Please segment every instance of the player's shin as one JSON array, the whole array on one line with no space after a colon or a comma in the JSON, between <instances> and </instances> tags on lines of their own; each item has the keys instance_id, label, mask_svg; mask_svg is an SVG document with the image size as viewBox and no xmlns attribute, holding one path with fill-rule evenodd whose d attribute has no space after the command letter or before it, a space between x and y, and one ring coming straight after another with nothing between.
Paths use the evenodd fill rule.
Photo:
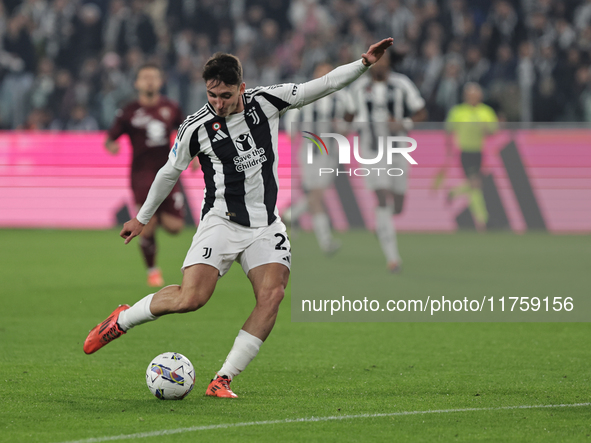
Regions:
<instances>
[{"instance_id":1,"label":"player's shin","mask_svg":"<svg viewBox=\"0 0 591 443\"><path fill-rule=\"evenodd\" d=\"M318 243L323 251L328 251L331 246L333 239L331 231L330 223L329 219L327 215L323 213L313 214L313 226L314 230Z\"/></svg>"},{"instance_id":2,"label":"player's shin","mask_svg":"<svg viewBox=\"0 0 591 443\"><path fill-rule=\"evenodd\" d=\"M243 330L240 330L232 348L225 361L222 367L218 372L218 376L227 376L230 380L242 372L251 361L255 358L258 353L263 341L251 334Z\"/></svg>"},{"instance_id":3,"label":"player's shin","mask_svg":"<svg viewBox=\"0 0 591 443\"><path fill-rule=\"evenodd\" d=\"M152 299L155 294L150 294L136 303L130 308L120 313L117 322L122 330L126 331L135 326L151 321L155 320L159 318L151 313L150 306Z\"/></svg>"},{"instance_id":4,"label":"player's shin","mask_svg":"<svg viewBox=\"0 0 591 443\"><path fill-rule=\"evenodd\" d=\"M396 262L400 262L400 258L397 245L396 234L392 217L392 212L391 208L386 206L387 207L377 207L375 212L376 216L376 232L385 257L389 263Z\"/></svg>"},{"instance_id":5,"label":"player's shin","mask_svg":"<svg viewBox=\"0 0 591 443\"><path fill-rule=\"evenodd\" d=\"M139 245L141 249L146 265L148 269L152 269L155 267L156 247L156 243L154 235L147 237L141 236L139 240Z\"/></svg>"}]
</instances>

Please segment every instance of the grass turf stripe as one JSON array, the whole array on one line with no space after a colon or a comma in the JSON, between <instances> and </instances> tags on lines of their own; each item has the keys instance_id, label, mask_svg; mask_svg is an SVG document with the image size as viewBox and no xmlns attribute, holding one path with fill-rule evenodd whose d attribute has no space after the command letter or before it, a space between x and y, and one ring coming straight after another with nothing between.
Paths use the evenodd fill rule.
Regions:
<instances>
[{"instance_id":1,"label":"grass turf stripe","mask_svg":"<svg viewBox=\"0 0 591 443\"><path fill-rule=\"evenodd\" d=\"M509 410L551 408L583 407L591 405L590 401L586 403L546 405L530 405L512 406L489 408L471 408L432 410L418 411L406 411L386 413L347 415L340 416L310 417L291 419L257 421L198 426L148 432L91 438L65 442L62 443L96 443L121 440L154 437L200 431L240 427L313 422L321 422L339 420L349 420L363 418L375 418L414 415L427 414L436 414Z\"/></svg>"}]
</instances>

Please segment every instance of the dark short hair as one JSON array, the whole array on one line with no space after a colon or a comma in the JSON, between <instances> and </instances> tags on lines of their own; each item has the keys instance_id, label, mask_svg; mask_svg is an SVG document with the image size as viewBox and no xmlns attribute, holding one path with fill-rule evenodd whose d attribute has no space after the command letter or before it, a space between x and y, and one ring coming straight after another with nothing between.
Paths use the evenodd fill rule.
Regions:
<instances>
[{"instance_id":1,"label":"dark short hair","mask_svg":"<svg viewBox=\"0 0 591 443\"><path fill-rule=\"evenodd\" d=\"M240 60L235 55L218 52L213 55L206 63L203 69L203 78L207 83L211 80L215 80L215 86L222 82L228 85L240 85L243 81L243 72Z\"/></svg>"},{"instance_id":2,"label":"dark short hair","mask_svg":"<svg viewBox=\"0 0 591 443\"><path fill-rule=\"evenodd\" d=\"M148 62L143 64L138 68L136 72L135 79L137 80L138 77L140 72L145 69L155 69L159 71L161 76L162 74L162 68L157 64L152 62Z\"/></svg>"}]
</instances>

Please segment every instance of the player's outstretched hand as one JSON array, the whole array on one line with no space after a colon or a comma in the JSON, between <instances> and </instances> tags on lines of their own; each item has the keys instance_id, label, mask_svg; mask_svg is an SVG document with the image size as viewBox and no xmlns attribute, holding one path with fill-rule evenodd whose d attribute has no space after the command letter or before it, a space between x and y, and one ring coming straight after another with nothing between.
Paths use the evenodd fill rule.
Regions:
<instances>
[{"instance_id":1,"label":"player's outstretched hand","mask_svg":"<svg viewBox=\"0 0 591 443\"><path fill-rule=\"evenodd\" d=\"M105 143L105 147L107 151L113 155L115 155L119 153L120 148L119 144L116 141L108 140Z\"/></svg>"},{"instance_id":2,"label":"player's outstretched hand","mask_svg":"<svg viewBox=\"0 0 591 443\"><path fill-rule=\"evenodd\" d=\"M388 48L393 45L393 38L387 38L370 46L366 53L362 54L363 64L369 66L377 62Z\"/></svg>"},{"instance_id":3,"label":"player's outstretched hand","mask_svg":"<svg viewBox=\"0 0 591 443\"><path fill-rule=\"evenodd\" d=\"M125 244L127 244L135 237L139 235L142 231L145 225L138 221L136 217L124 224L123 228L120 233L120 236L125 240Z\"/></svg>"}]
</instances>

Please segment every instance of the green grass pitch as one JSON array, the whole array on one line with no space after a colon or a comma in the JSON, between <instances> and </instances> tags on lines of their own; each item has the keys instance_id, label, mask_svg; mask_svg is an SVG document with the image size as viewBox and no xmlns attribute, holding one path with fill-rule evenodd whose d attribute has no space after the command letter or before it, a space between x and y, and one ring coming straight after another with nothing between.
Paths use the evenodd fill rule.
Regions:
<instances>
[{"instance_id":1,"label":"green grass pitch","mask_svg":"<svg viewBox=\"0 0 591 443\"><path fill-rule=\"evenodd\" d=\"M239 400L211 399L203 395L209 380L220 367L254 302L249 283L238 266L220 281L213 299L197 313L169 316L139 327L90 357L82 352L82 343L89 329L107 316L118 303L133 303L149 293L137 244L124 246L116 231L0 230L1 307L0 312L0 442L139 441L143 442L210 441L291 441L314 442L370 441L531 442L591 441L591 323L291 323L289 290L275 328L256 359L232 384ZM493 234L418 235L402 234L399 241L405 258L405 273L392 277L392 285L435 292L444 284L461 286L466 293L478 292L484 278L487 291L501 290L508 277L498 269L525 269L535 277L527 281L543 292L550 282L562 282L564 293L588 289L591 236L569 236ZM145 369L153 357L168 350L188 355L198 372L194 391L183 402L159 401L149 393L144 380ZM187 230L178 237L159 235L160 262L167 283L179 283L179 269L194 232ZM470 257L479 257L479 279L462 278L458 270L470 262ZM345 246L330 265L349 267L351 256ZM588 404L546 408L518 408L523 406ZM316 245L304 233L303 244ZM165 434L165 430L182 430L180 434ZM497 262L502 246L502 264Z\"/></svg>"}]
</instances>

